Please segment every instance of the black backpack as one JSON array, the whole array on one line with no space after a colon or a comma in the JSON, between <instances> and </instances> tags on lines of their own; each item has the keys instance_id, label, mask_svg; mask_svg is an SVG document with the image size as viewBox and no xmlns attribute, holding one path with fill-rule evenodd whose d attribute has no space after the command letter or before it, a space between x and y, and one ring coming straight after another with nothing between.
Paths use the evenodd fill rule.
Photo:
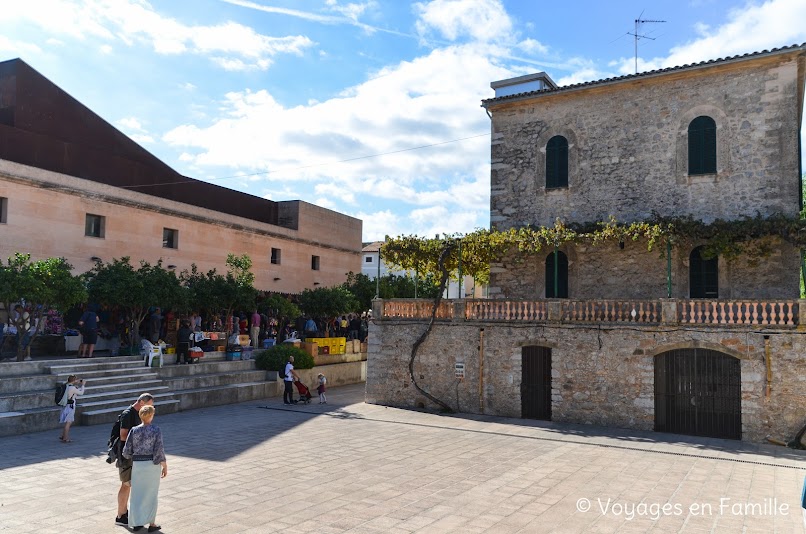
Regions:
<instances>
[{"instance_id":1,"label":"black backpack","mask_svg":"<svg viewBox=\"0 0 806 534\"><path fill-rule=\"evenodd\" d=\"M59 406L66 406L67 402L66 392L67 388L67 382L63 383L56 384L55 393L55 404Z\"/></svg>"},{"instance_id":2,"label":"black backpack","mask_svg":"<svg viewBox=\"0 0 806 534\"><path fill-rule=\"evenodd\" d=\"M120 440L121 420L123 414L121 413L118 417L111 430L110 436L107 445L107 458L105 459L106 463L112 464L113 463L118 464L122 450L122 444Z\"/></svg>"}]
</instances>

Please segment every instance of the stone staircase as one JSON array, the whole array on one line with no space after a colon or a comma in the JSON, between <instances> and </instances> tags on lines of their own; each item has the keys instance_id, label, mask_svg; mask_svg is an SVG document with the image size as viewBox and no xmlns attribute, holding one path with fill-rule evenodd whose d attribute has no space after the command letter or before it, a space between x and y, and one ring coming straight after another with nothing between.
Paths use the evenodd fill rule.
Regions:
<instances>
[{"instance_id":1,"label":"stone staircase","mask_svg":"<svg viewBox=\"0 0 806 534\"><path fill-rule=\"evenodd\" d=\"M56 383L65 381L70 374L75 374L86 380L85 394L78 399L75 425L88 425L112 423L123 409L129 405L144 391L153 394L158 412L163 414L208 406L241 402L281 395L282 383L267 380L267 373L256 369L253 361L224 361L224 353L207 353L200 364L172 366L175 357L166 355L164 368L144 367L142 357L105 357L26 362L0 362L0 437L57 428L61 426L58 421L61 408L53 403Z\"/></svg>"}]
</instances>

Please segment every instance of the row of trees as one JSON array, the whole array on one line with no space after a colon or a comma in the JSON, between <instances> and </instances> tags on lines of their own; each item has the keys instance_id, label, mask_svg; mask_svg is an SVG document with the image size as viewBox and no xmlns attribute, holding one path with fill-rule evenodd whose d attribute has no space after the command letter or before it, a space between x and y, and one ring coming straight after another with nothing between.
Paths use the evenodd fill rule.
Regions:
<instances>
[{"instance_id":1,"label":"row of trees","mask_svg":"<svg viewBox=\"0 0 806 534\"><path fill-rule=\"evenodd\" d=\"M44 324L44 317L51 308L63 313L73 307L87 302L119 309L128 319L130 331L135 334L153 305L183 314L198 311L207 316L221 314L228 318L234 311L258 309L282 321L292 321L304 313L315 318L328 318L369 309L376 294L376 281L362 274L348 273L348 281L338 286L308 289L293 298L277 294L265 294L255 289L252 262L248 255L227 254L225 274L214 269L202 274L195 266L178 274L173 270L164 268L161 260L154 264L142 261L135 267L128 256L106 263L100 261L88 272L78 275L72 274L72 267L66 260L59 258L31 261L30 254L15 253L4 265L0 258L0 300L21 340L30 335L30 341L43 330L33 325ZM438 290L431 277L419 281L406 277L388 275L381 278L379 286L381 298L411 298L416 294L423 297L434 297ZM22 304L28 314L15 314L12 308L18 303ZM17 361L24 358L23 343L17 343Z\"/></svg>"}]
</instances>

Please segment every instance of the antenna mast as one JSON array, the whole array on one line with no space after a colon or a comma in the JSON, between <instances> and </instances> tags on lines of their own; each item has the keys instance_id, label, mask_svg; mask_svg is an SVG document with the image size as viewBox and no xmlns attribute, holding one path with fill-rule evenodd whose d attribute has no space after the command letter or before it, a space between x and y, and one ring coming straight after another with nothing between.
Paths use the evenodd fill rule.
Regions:
<instances>
[{"instance_id":1,"label":"antenna mast","mask_svg":"<svg viewBox=\"0 0 806 534\"><path fill-rule=\"evenodd\" d=\"M668 21L662 20L656 20L642 19L643 11L642 11L638 18L634 20L635 25L635 29L634 33L627 33L634 36L635 60L635 72L637 75L638 69L637 61L638 57L638 40L642 38L646 39L655 40L655 38L649 37L638 33L640 25L646 23L664 23Z\"/></svg>"}]
</instances>

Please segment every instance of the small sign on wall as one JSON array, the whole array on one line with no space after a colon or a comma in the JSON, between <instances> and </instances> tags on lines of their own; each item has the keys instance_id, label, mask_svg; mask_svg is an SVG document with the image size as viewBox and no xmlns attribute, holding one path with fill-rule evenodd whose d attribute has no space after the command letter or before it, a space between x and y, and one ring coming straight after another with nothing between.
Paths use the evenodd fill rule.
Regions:
<instances>
[{"instance_id":1,"label":"small sign on wall","mask_svg":"<svg viewBox=\"0 0 806 534\"><path fill-rule=\"evenodd\" d=\"M456 363L455 366L455 377L458 379L464 379L465 375L465 364L463 363Z\"/></svg>"}]
</instances>

